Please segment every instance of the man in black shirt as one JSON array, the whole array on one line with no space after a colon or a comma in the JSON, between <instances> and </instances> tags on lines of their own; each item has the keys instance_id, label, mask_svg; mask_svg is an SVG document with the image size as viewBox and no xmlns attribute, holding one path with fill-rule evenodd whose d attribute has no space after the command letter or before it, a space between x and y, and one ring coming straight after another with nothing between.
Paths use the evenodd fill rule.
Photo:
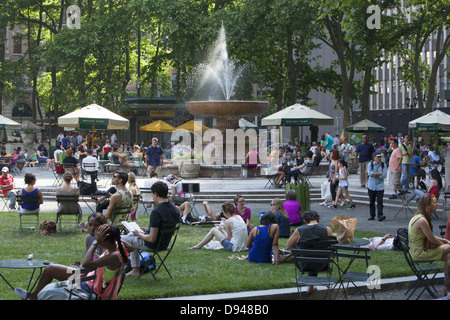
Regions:
<instances>
[{"instance_id":1,"label":"man in black shirt","mask_svg":"<svg viewBox=\"0 0 450 320\"><path fill-rule=\"evenodd\" d=\"M157 182L152 185L151 189L153 200L157 207L151 211L149 228L142 228L143 232L136 230L128 235L122 236L122 240L132 245L135 249L130 254L130 258L132 270L126 275L135 276L139 276L140 262L139 250L144 250L154 248L158 242L160 237L159 229L160 229L163 223L170 223L177 224L180 220L180 215L178 210L175 205L168 201L168 188L166 183L162 182Z\"/></svg>"}]
</instances>

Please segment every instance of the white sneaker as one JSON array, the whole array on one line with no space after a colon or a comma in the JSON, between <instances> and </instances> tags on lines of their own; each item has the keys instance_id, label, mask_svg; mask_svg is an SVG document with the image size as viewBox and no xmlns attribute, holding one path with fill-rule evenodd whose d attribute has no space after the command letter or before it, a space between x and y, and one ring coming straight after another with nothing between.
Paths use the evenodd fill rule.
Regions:
<instances>
[{"instance_id":1,"label":"white sneaker","mask_svg":"<svg viewBox=\"0 0 450 320\"><path fill-rule=\"evenodd\" d=\"M17 296L23 300L29 300L28 296L29 296L30 293L27 291L21 288L15 288L14 291Z\"/></svg>"},{"instance_id":2,"label":"white sneaker","mask_svg":"<svg viewBox=\"0 0 450 320\"><path fill-rule=\"evenodd\" d=\"M346 201L345 200L341 200L340 202L340 206L343 207L345 205Z\"/></svg>"},{"instance_id":3,"label":"white sneaker","mask_svg":"<svg viewBox=\"0 0 450 320\"><path fill-rule=\"evenodd\" d=\"M328 202L327 201L323 201L325 202L320 203L320 206L327 206Z\"/></svg>"}]
</instances>

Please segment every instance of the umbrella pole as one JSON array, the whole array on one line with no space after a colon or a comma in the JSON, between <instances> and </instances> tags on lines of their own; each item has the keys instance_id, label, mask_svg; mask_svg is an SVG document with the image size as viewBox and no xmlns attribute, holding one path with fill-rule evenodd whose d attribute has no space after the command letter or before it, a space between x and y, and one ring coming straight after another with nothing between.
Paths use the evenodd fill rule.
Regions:
<instances>
[{"instance_id":1,"label":"umbrella pole","mask_svg":"<svg viewBox=\"0 0 450 320\"><path fill-rule=\"evenodd\" d=\"M94 150L94 123L92 126L91 142L91 150Z\"/></svg>"}]
</instances>

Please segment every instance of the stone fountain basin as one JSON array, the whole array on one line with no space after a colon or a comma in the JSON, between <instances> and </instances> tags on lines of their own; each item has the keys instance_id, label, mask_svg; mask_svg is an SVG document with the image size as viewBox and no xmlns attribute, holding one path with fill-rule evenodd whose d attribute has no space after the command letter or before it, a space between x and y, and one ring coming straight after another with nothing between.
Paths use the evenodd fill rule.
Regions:
<instances>
[{"instance_id":1,"label":"stone fountain basin","mask_svg":"<svg viewBox=\"0 0 450 320\"><path fill-rule=\"evenodd\" d=\"M251 101L229 100L217 100L213 101L192 101L186 103L187 109L192 115L199 116L208 116L217 118L236 119L246 116L248 117L261 115L267 111L269 107L269 103L266 101Z\"/></svg>"}]
</instances>

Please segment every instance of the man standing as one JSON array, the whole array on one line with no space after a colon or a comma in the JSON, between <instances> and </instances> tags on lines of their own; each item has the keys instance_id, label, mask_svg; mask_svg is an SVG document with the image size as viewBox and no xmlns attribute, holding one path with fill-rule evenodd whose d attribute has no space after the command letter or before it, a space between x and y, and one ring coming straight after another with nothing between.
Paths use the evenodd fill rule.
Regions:
<instances>
[{"instance_id":1,"label":"man standing","mask_svg":"<svg viewBox=\"0 0 450 320\"><path fill-rule=\"evenodd\" d=\"M400 149L398 146L398 140L395 138L391 139L390 138L391 144L392 154L391 154L389 162L389 170L392 176L393 183L394 187L394 194L388 199L396 199L398 198L397 193L401 190L401 186L400 182L402 171L402 154Z\"/></svg>"},{"instance_id":2,"label":"man standing","mask_svg":"<svg viewBox=\"0 0 450 320\"><path fill-rule=\"evenodd\" d=\"M81 145L80 144L77 148L78 159L81 166L84 159L85 158L88 156L87 151L87 140L85 139L83 139ZM82 169L82 177L84 180L84 173Z\"/></svg>"},{"instance_id":3,"label":"man standing","mask_svg":"<svg viewBox=\"0 0 450 320\"><path fill-rule=\"evenodd\" d=\"M400 182L403 188L403 192L401 193L406 193L409 188L409 184L411 173L411 166L415 164L413 156L413 147L410 142L408 133L404 135L403 143L398 147L401 149L402 155L402 171L401 182Z\"/></svg>"},{"instance_id":4,"label":"man standing","mask_svg":"<svg viewBox=\"0 0 450 320\"><path fill-rule=\"evenodd\" d=\"M152 171L154 171L159 175L163 161L163 149L158 145L158 141L157 137L152 139L152 144L147 148L145 156L146 159L145 164L146 168L147 166L148 175L149 179Z\"/></svg>"},{"instance_id":5,"label":"man standing","mask_svg":"<svg viewBox=\"0 0 450 320\"><path fill-rule=\"evenodd\" d=\"M353 148L348 142L347 138L345 138L344 137L343 142L339 147L339 152L340 158L348 162L350 155L350 154L353 150Z\"/></svg>"},{"instance_id":6,"label":"man standing","mask_svg":"<svg viewBox=\"0 0 450 320\"><path fill-rule=\"evenodd\" d=\"M129 233L128 235L122 236L122 240L130 244L134 247L134 250L130 252L130 261L132 269L126 276L139 276L140 262L139 250L146 250L155 248L161 236L159 232L162 226L162 223L170 223L177 224L180 220L180 215L178 210L168 199L168 187L166 183L160 181L154 183L151 188L153 200L156 204L156 208L152 210L150 217L149 227L145 229L133 231L133 233Z\"/></svg>"},{"instance_id":7,"label":"man standing","mask_svg":"<svg viewBox=\"0 0 450 320\"><path fill-rule=\"evenodd\" d=\"M373 145L367 141L367 136L363 135L361 143L357 146L356 150L355 161L355 166L359 159L359 163L360 181L361 187L365 187L368 180L367 167L369 163L373 158L373 153L374 155L375 150Z\"/></svg>"},{"instance_id":8,"label":"man standing","mask_svg":"<svg viewBox=\"0 0 450 320\"><path fill-rule=\"evenodd\" d=\"M382 221L386 218L383 214L383 207L384 185L384 180L387 175L387 165L381 161L381 152L374 152L374 159L368 166L368 193L370 201L370 215L369 220L375 220L375 199L377 202L377 206L378 220Z\"/></svg>"},{"instance_id":9,"label":"man standing","mask_svg":"<svg viewBox=\"0 0 450 320\"><path fill-rule=\"evenodd\" d=\"M9 197L10 199L9 209L14 210L15 208L16 197L16 193L13 191L14 187L14 179L13 177L10 173L9 175L9 171L8 167L3 167L2 170L0 178L0 188L4 197Z\"/></svg>"},{"instance_id":10,"label":"man standing","mask_svg":"<svg viewBox=\"0 0 450 320\"><path fill-rule=\"evenodd\" d=\"M333 137L331 136L329 132L326 133L325 146L325 150L327 154L331 152L332 147L334 143Z\"/></svg>"}]
</instances>

